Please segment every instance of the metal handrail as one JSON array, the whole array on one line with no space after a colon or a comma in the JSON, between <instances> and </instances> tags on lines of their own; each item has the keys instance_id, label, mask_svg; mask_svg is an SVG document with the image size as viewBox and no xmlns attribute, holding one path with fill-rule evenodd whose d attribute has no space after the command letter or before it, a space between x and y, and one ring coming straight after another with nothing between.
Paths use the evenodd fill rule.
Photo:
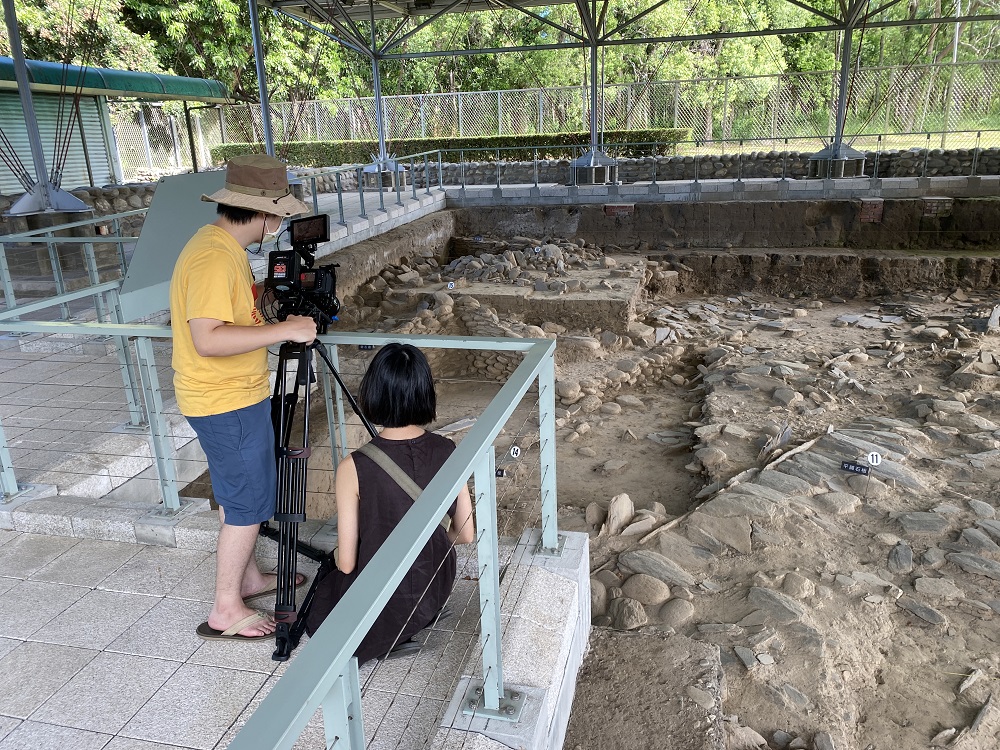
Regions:
<instances>
[{"instance_id":1,"label":"metal handrail","mask_svg":"<svg viewBox=\"0 0 1000 750\"><path fill-rule=\"evenodd\" d=\"M93 224L113 222L119 219L140 215L147 212L149 208L142 208L114 214L102 216L96 216L89 219L63 224L51 227L47 227L14 234L0 235L0 239L4 241L18 241L26 239L40 240L45 239L37 235L58 230L70 229ZM115 241L117 235L99 235L91 238L79 238L63 237L55 238L59 242L78 240L105 242Z\"/></svg>"},{"instance_id":2,"label":"metal handrail","mask_svg":"<svg viewBox=\"0 0 1000 750\"><path fill-rule=\"evenodd\" d=\"M556 501L554 340L341 333L318 337L336 352L337 345L383 345L393 340L426 348L471 349L523 352L523 360L358 577L288 669L230 744L232 750L290 749L317 709L323 707L328 747L341 740L347 750L363 750L364 740L361 698L354 653L461 489L474 474L476 489L476 526L480 531L477 549L482 620L483 706L479 715L499 714L501 698L505 695L502 666L499 577L494 442L532 385L538 383L542 527L541 548L555 554L559 548ZM171 338L170 327L141 324L0 321L0 331L134 337L147 395L151 400L153 448L159 472L170 464L170 442L155 439L162 430L162 405L159 401L152 338ZM0 425L0 483L5 492L17 491Z\"/></svg>"}]
</instances>

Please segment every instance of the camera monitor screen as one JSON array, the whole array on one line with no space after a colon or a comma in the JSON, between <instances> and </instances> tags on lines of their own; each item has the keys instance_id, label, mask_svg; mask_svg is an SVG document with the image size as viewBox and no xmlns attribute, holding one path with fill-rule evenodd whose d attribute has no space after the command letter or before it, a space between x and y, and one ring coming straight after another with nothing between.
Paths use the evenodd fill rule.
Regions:
<instances>
[{"instance_id":1,"label":"camera monitor screen","mask_svg":"<svg viewBox=\"0 0 1000 750\"><path fill-rule=\"evenodd\" d=\"M326 213L294 220L289 223L291 242L294 246L306 244L315 245L329 240L329 217Z\"/></svg>"}]
</instances>

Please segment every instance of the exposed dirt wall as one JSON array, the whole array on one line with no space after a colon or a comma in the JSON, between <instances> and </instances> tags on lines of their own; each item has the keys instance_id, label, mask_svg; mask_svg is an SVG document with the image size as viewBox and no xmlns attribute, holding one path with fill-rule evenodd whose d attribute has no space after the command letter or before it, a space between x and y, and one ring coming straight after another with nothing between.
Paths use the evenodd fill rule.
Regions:
<instances>
[{"instance_id":1,"label":"exposed dirt wall","mask_svg":"<svg viewBox=\"0 0 1000 750\"><path fill-rule=\"evenodd\" d=\"M423 250L429 249L441 260L446 258L450 239L455 233L455 222L454 213L450 211L439 211L399 227L391 231L343 249L330 256L320 259L321 264L327 262L332 258L341 266L337 269L338 279L338 293L341 299L353 294L367 281L380 273L388 266L398 264L402 258L418 254Z\"/></svg>"},{"instance_id":2,"label":"exposed dirt wall","mask_svg":"<svg viewBox=\"0 0 1000 750\"><path fill-rule=\"evenodd\" d=\"M936 216L924 216L925 199L885 199L881 223L861 223L861 201L676 202L657 204L636 204L633 216L606 217L601 206L481 207L454 210L457 234L475 235L583 238L593 243L643 251L643 242L651 247L719 248L729 246L752 248L787 248L840 247L873 249L924 248L1000 247L1000 199L954 199L950 212Z\"/></svg>"},{"instance_id":3,"label":"exposed dirt wall","mask_svg":"<svg viewBox=\"0 0 1000 750\"><path fill-rule=\"evenodd\" d=\"M846 298L930 289L987 289L1000 286L1000 260L986 257L915 257L896 254L876 257L850 253L828 253L813 251L793 254L753 252L737 253L694 251L682 251L670 257L679 271L679 290L688 293L736 294L750 289L760 293L807 295L811 294L838 295Z\"/></svg>"}]
</instances>

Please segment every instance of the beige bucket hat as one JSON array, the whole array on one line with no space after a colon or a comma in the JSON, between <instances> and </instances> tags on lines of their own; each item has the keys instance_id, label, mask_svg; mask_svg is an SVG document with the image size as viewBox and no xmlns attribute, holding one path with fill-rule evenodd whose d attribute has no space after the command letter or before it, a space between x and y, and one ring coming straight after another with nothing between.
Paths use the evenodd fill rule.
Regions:
<instances>
[{"instance_id":1,"label":"beige bucket hat","mask_svg":"<svg viewBox=\"0 0 1000 750\"><path fill-rule=\"evenodd\" d=\"M234 157L227 164L225 187L211 195L202 195L200 200L286 217L309 212L309 207L293 196L288 183L286 165L273 157L261 154Z\"/></svg>"}]
</instances>

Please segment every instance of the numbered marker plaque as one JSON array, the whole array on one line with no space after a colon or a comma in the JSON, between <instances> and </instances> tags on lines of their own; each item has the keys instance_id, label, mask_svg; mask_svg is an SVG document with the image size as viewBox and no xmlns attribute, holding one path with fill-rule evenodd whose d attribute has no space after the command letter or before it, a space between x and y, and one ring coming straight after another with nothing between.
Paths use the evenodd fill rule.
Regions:
<instances>
[{"instance_id":1,"label":"numbered marker plaque","mask_svg":"<svg viewBox=\"0 0 1000 750\"><path fill-rule=\"evenodd\" d=\"M877 467L882 463L883 459L881 454L877 452L873 451L867 454L867 458L868 464L872 467Z\"/></svg>"},{"instance_id":2,"label":"numbered marker plaque","mask_svg":"<svg viewBox=\"0 0 1000 750\"><path fill-rule=\"evenodd\" d=\"M509 453L511 457L517 459L521 454L521 450L519 446L514 445L510 447Z\"/></svg>"}]
</instances>

